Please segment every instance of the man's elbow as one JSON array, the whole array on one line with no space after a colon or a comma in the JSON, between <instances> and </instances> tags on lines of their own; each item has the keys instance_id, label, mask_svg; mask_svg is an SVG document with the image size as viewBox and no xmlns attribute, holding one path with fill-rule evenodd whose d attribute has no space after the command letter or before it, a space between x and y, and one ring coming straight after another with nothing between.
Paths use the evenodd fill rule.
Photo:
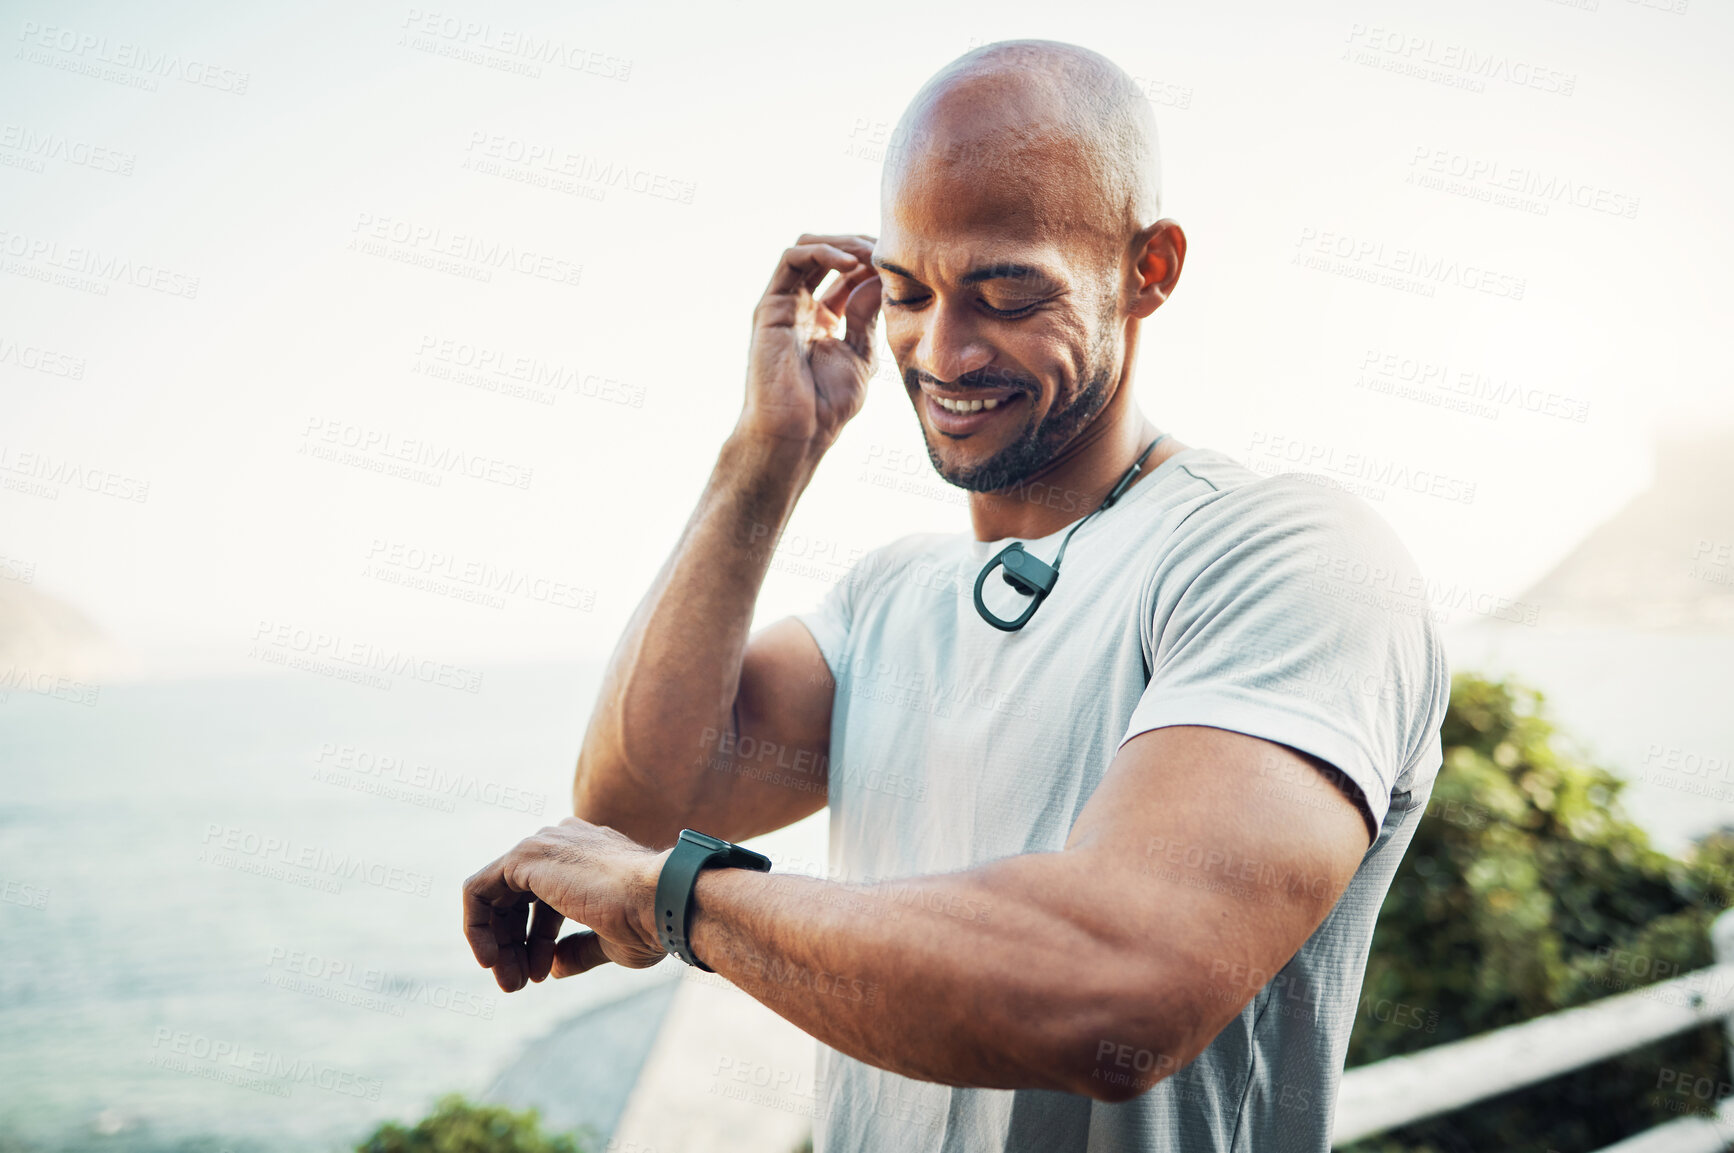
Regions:
<instances>
[{"instance_id":1,"label":"man's elbow","mask_svg":"<svg viewBox=\"0 0 1734 1153\"><path fill-rule=\"evenodd\" d=\"M1134 1099L1184 1068L1206 1047L1220 1026L1207 1037L1200 1035L1209 1015L1191 993L1147 976L1127 985L1129 992L1107 998L1097 1012L1085 1014L1070 1043L1068 1090L1104 1103L1117 1104Z\"/></svg>"},{"instance_id":2,"label":"man's elbow","mask_svg":"<svg viewBox=\"0 0 1734 1153\"><path fill-rule=\"evenodd\" d=\"M1074 1076L1071 1091L1103 1103L1118 1104L1137 1098L1184 1066L1191 1057L1159 1042L1153 1043L1139 1039L1123 1040L1116 1036L1097 1038L1093 1044L1087 1073Z\"/></svg>"}]
</instances>

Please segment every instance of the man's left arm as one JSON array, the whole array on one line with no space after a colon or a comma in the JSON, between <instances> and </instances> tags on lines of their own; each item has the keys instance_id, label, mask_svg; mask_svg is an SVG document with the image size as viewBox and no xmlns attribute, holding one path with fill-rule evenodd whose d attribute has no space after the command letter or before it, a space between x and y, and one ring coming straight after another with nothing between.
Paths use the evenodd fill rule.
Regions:
<instances>
[{"instance_id":1,"label":"man's left arm","mask_svg":"<svg viewBox=\"0 0 1734 1153\"><path fill-rule=\"evenodd\" d=\"M1369 845L1368 823L1347 780L1327 763L1278 743L1219 728L1173 724L1141 733L1124 743L1060 851L1009 857L961 872L864 885L731 869L706 869L695 884L690 947L708 966L818 1040L854 1058L910 1077L960 1086L1057 1089L1115 1102L1135 1096L1193 1060L1312 935L1349 883ZM528 839L465 883L466 932L479 962L494 969L503 987L581 972L608 959L639 967L660 960L653 901L657 875L667 854L642 848L616 833L571 818ZM555 943L562 916L589 926Z\"/></svg>"}]
</instances>

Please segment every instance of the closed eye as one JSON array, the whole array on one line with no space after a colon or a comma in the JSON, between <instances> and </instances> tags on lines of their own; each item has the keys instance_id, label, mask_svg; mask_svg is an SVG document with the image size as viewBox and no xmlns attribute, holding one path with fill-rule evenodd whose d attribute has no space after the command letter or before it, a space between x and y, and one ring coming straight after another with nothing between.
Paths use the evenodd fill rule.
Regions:
<instances>
[{"instance_id":1,"label":"closed eye","mask_svg":"<svg viewBox=\"0 0 1734 1153\"><path fill-rule=\"evenodd\" d=\"M1016 318L1031 312L1043 303L1039 301L1016 309L1000 309L981 301L981 307L993 315L1003 318ZM924 302L925 298L918 297L902 298L887 297L883 299L884 304L897 307L914 307Z\"/></svg>"}]
</instances>

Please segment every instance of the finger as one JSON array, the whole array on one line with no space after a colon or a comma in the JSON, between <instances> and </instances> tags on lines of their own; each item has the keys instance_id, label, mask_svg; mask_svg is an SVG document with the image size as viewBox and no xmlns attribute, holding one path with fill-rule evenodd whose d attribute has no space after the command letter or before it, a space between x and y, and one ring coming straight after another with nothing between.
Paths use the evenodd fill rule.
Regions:
<instances>
[{"instance_id":1,"label":"finger","mask_svg":"<svg viewBox=\"0 0 1734 1153\"><path fill-rule=\"evenodd\" d=\"M532 982L541 982L548 976L555 955L556 943L564 918L551 904L537 900L532 917L527 951L528 977Z\"/></svg>"},{"instance_id":2,"label":"finger","mask_svg":"<svg viewBox=\"0 0 1734 1153\"><path fill-rule=\"evenodd\" d=\"M555 949L552 975L557 979L582 973L609 961L602 947L602 940L594 931L580 930L560 940Z\"/></svg>"},{"instance_id":3,"label":"finger","mask_svg":"<svg viewBox=\"0 0 1734 1153\"><path fill-rule=\"evenodd\" d=\"M516 903L504 908L496 907L494 913L494 931L499 953L494 969L496 981L504 992L513 992L525 986L528 969L526 931L530 902L529 894L519 894Z\"/></svg>"},{"instance_id":4,"label":"finger","mask_svg":"<svg viewBox=\"0 0 1734 1153\"><path fill-rule=\"evenodd\" d=\"M816 243L796 246L786 250L766 289L766 296L787 295L803 289L810 292L833 269L842 272L848 272L860 266L862 259L836 245L825 243Z\"/></svg>"},{"instance_id":5,"label":"finger","mask_svg":"<svg viewBox=\"0 0 1734 1153\"><path fill-rule=\"evenodd\" d=\"M859 234L804 234L796 240L797 245L816 244L830 244L854 253L865 260L871 257L876 238Z\"/></svg>"},{"instance_id":6,"label":"finger","mask_svg":"<svg viewBox=\"0 0 1734 1153\"><path fill-rule=\"evenodd\" d=\"M848 273L840 275L826 290L820 298L820 303L833 315L843 315L844 306L849 296L859 284L869 277L878 278L877 270L870 265L863 265Z\"/></svg>"},{"instance_id":7,"label":"finger","mask_svg":"<svg viewBox=\"0 0 1734 1153\"><path fill-rule=\"evenodd\" d=\"M468 879L463 888L463 909L465 936L480 966L491 969L498 961L498 947L494 924L494 909L500 904L510 899L513 891L505 881L502 857Z\"/></svg>"}]
</instances>

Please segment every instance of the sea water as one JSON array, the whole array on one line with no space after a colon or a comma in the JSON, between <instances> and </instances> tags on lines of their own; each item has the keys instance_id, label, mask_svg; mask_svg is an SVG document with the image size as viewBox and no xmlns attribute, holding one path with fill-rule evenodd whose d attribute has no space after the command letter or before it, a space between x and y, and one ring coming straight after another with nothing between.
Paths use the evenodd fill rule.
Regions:
<instances>
[{"instance_id":1,"label":"sea water","mask_svg":"<svg viewBox=\"0 0 1734 1153\"><path fill-rule=\"evenodd\" d=\"M47 693L11 692L0 708L0 1148L8 1134L53 1148L149 1149L177 1147L246 1150L349 1148L384 1117L416 1118L445 1090L478 1096L527 1043L563 1019L668 974L608 967L504 995L473 959L460 930L462 881L532 832L569 814L571 771L598 681L595 668L543 666L487 672L477 694L398 679L386 690L300 673L242 679L101 687L93 705Z\"/></svg>"}]
</instances>

